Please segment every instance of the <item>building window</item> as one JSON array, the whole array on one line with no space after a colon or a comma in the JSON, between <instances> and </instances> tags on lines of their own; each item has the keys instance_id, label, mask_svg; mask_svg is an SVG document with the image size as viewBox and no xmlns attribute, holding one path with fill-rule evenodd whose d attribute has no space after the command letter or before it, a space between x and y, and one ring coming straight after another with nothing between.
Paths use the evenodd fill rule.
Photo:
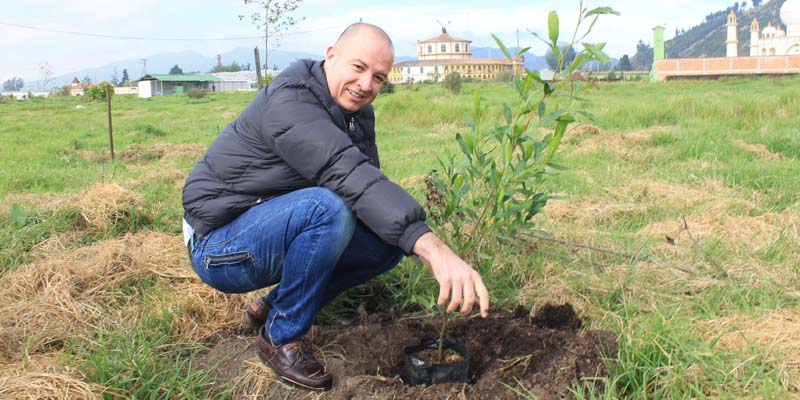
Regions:
<instances>
[{"instance_id":1,"label":"building window","mask_svg":"<svg viewBox=\"0 0 800 400\"><path fill-rule=\"evenodd\" d=\"M439 66L435 66L434 69L434 73L438 73L439 72L438 67Z\"/></svg>"},{"instance_id":2,"label":"building window","mask_svg":"<svg viewBox=\"0 0 800 400\"><path fill-rule=\"evenodd\" d=\"M411 70L409 66L407 69L407 73L410 74L411 74Z\"/></svg>"},{"instance_id":3,"label":"building window","mask_svg":"<svg viewBox=\"0 0 800 400\"><path fill-rule=\"evenodd\" d=\"M442 43L440 47L440 51L441 53L445 53L446 51L446 44Z\"/></svg>"},{"instance_id":4,"label":"building window","mask_svg":"<svg viewBox=\"0 0 800 400\"><path fill-rule=\"evenodd\" d=\"M420 71L418 72L423 73L424 72L423 67L420 67Z\"/></svg>"},{"instance_id":5,"label":"building window","mask_svg":"<svg viewBox=\"0 0 800 400\"><path fill-rule=\"evenodd\" d=\"M454 52L458 53L459 51L460 53L460 46L457 42L454 46Z\"/></svg>"},{"instance_id":6,"label":"building window","mask_svg":"<svg viewBox=\"0 0 800 400\"><path fill-rule=\"evenodd\" d=\"M772 56L776 55L776 51L775 48L771 48L770 51L770 55Z\"/></svg>"},{"instance_id":7,"label":"building window","mask_svg":"<svg viewBox=\"0 0 800 400\"><path fill-rule=\"evenodd\" d=\"M427 47L428 53L432 53L433 52L432 48L433 49L432 45L429 44Z\"/></svg>"}]
</instances>

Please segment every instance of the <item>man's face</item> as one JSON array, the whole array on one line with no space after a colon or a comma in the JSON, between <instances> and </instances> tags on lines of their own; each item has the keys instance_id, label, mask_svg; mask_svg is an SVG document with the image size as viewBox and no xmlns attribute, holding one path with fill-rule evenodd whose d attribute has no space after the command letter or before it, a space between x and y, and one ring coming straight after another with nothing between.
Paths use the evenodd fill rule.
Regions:
<instances>
[{"instance_id":1,"label":"man's face","mask_svg":"<svg viewBox=\"0 0 800 400\"><path fill-rule=\"evenodd\" d=\"M374 101L389 73L393 64L393 50L385 40L374 34L367 32L362 32L355 37L328 48L326 52L325 65L326 78L331 95L335 102L344 110L348 112L354 112L370 104Z\"/></svg>"}]
</instances>

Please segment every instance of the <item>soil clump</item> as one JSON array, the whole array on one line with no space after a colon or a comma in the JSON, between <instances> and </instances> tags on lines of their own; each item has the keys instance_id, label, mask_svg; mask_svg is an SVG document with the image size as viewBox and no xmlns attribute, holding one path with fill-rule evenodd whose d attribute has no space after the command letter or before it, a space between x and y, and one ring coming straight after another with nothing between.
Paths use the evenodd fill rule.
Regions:
<instances>
[{"instance_id":1,"label":"soil clump","mask_svg":"<svg viewBox=\"0 0 800 400\"><path fill-rule=\"evenodd\" d=\"M444 384L416 387L406 386L399 377L404 363L403 348L421 343L423 339L437 336L438 324L415 316L393 314L386 310L349 322L331 325L315 325L309 336L318 357L335 376L334 389L321 394L308 392L285 385L267 368L261 365L252 346L253 337L220 333L208 353L201 357L200 368L209 368L221 386L233 384L233 396L264 398L313 399L482 399L517 398L519 393L532 394L541 400L574 398L570 388L593 385L596 391L601 391L601 380L593 378L608 376L605 360L616 356L617 336L609 331L579 330L582 325L570 304L558 305L548 304L533 314L520 305L514 311L494 310L488 319L457 317L448 322L447 335L465 345L470 353L470 384Z\"/></svg>"}]
</instances>

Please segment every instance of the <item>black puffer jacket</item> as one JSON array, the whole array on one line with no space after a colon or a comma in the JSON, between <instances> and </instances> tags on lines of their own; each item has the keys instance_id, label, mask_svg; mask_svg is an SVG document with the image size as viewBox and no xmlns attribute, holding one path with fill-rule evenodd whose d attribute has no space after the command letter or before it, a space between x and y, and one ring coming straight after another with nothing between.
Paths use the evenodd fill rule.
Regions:
<instances>
[{"instance_id":1,"label":"black puffer jacket","mask_svg":"<svg viewBox=\"0 0 800 400\"><path fill-rule=\"evenodd\" d=\"M205 234L232 221L249 208L273 197L306 187L319 186L328 188L339 195L361 221L386 242L399 247L408 254L419 237L430 230L425 223L425 214L418 202L399 186L387 179L381 171L375 140L373 107L369 106L348 115L333 101L328 89L321 62L302 60L293 64L277 77L266 90L262 90L240 116L223 130L188 177L182 196L186 220L198 234Z\"/></svg>"}]
</instances>

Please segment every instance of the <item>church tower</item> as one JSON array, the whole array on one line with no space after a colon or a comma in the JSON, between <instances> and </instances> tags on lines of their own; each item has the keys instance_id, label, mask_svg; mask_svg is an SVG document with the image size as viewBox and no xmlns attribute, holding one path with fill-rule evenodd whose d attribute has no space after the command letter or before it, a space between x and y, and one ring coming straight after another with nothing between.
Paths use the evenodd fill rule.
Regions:
<instances>
[{"instance_id":1,"label":"church tower","mask_svg":"<svg viewBox=\"0 0 800 400\"><path fill-rule=\"evenodd\" d=\"M728 17L727 30L727 42L726 40L727 48L727 57L738 57L738 49L737 26L737 16L732 9Z\"/></svg>"},{"instance_id":2,"label":"church tower","mask_svg":"<svg viewBox=\"0 0 800 400\"><path fill-rule=\"evenodd\" d=\"M760 30L758 18L754 18L751 24L751 29L750 52L750 56L759 56L759 50Z\"/></svg>"}]
</instances>

